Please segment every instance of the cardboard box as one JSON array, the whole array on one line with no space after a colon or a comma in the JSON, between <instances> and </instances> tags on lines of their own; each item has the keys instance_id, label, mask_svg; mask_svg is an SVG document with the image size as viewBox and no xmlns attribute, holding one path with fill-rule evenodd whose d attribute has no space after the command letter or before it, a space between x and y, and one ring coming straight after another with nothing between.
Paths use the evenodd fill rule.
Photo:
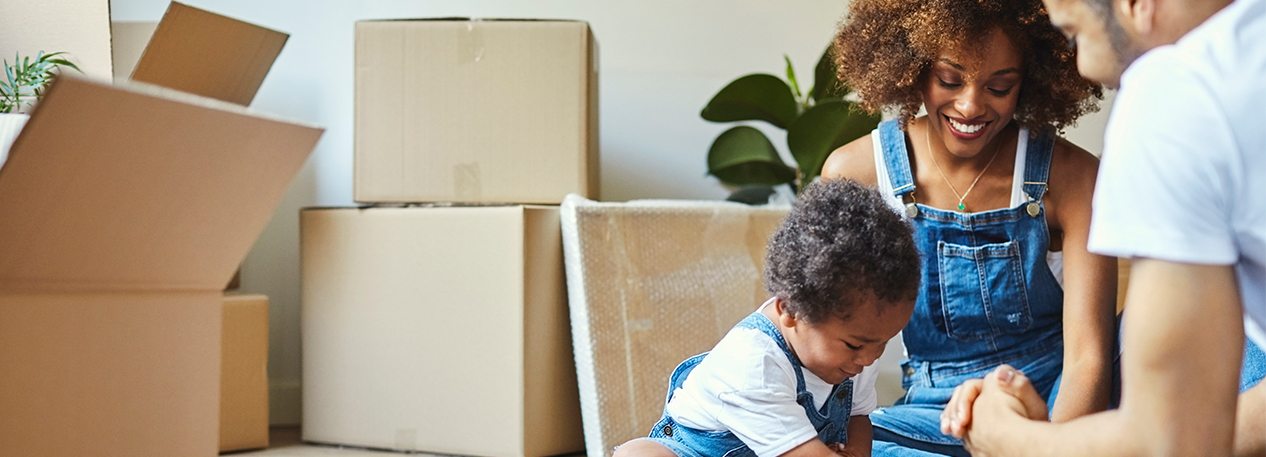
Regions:
<instances>
[{"instance_id":1,"label":"cardboard box","mask_svg":"<svg viewBox=\"0 0 1266 457\"><path fill-rule=\"evenodd\" d=\"M356 23L355 136L354 200L360 202L483 202L559 204L568 192L598 199L599 188L597 46L586 22L548 21L437 19L362 21Z\"/></svg>"},{"instance_id":2,"label":"cardboard box","mask_svg":"<svg viewBox=\"0 0 1266 457\"><path fill-rule=\"evenodd\" d=\"M288 38L286 34L192 7L173 1L155 30L131 75L131 79L246 106L250 104L268 72Z\"/></svg>"},{"instance_id":3,"label":"cardboard box","mask_svg":"<svg viewBox=\"0 0 1266 457\"><path fill-rule=\"evenodd\" d=\"M139 83L117 87L65 75L56 82L24 128L0 174L0 306L0 441L7 456L212 456L218 451L222 288L261 230L321 134L320 129L262 117L237 106Z\"/></svg>"},{"instance_id":4,"label":"cardboard box","mask_svg":"<svg viewBox=\"0 0 1266 457\"><path fill-rule=\"evenodd\" d=\"M113 67L113 76L115 80L124 80L129 79L148 43L157 28L158 23L153 21L111 21L111 47Z\"/></svg>"},{"instance_id":5,"label":"cardboard box","mask_svg":"<svg viewBox=\"0 0 1266 457\"><path fill-rule=\"evenodd\" d=\"M218 449L222 452L268 447L269 442L269 389L267 371L269 329L268 324L268 297L261 295L226 294L223 300L222 311L223 315L221 349L220 445Z\"/></svg>"},{"instance_id":6,"label":"cardboard box","mask_svg":"<svg viewBox=\"0 0 1266 457\"><path fill-rule=\"evenodd\" d=\"M570 341L557 207L500 206L488 207L311 209L301 212L302 313L304 389L303 436L304 441L434 453L502 457L536 457L583 451L576 378Z\"/></svg>"},{"instance_id":7,"label":"cardboard box","mask_svg":"<svg viewBox=\"0 0 1266 457\"><path fill-rule=\"evenodd\" d=\"M736 324L769 298L763 284L764 258L769 237L787 215L788 207L756 207L728 202L655 201L601 204L570 195L560 207L573 340L588 457L610 457L613 448L633 438L646 436L662 413L670 374L681 361L710 349Z\"/></svg>"}]
</instances>

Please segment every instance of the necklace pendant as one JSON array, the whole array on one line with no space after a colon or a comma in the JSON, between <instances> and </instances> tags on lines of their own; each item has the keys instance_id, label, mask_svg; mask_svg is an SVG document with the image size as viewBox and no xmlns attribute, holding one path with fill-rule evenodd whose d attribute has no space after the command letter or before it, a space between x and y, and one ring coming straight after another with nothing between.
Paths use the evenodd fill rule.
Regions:
<instances>
[{"instance_id":1,"label":"necklace pendant","mask_svg":"<svg viewBox=\"0 0 1266 457\"><path fill-rule=\"evenodd\" d=\"M957 208L959 211L963 211L965 208L964 204L961 202L960 202Z\"/></svg>"}]
</instances>

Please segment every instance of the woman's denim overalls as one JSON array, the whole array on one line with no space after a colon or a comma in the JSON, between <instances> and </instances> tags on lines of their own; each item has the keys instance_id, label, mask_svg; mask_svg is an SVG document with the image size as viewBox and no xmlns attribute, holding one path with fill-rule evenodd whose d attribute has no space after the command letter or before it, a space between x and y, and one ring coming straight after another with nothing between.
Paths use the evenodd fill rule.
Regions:
<instances>
[{"instance_id":1,"label":"woman's denim overalls","mask_svg":"<svg viewBox=\"0 0 1266 457\"><path fill-rule=\"evenodd\" d=\"M913 316L902 332L909 359L903 361L903 386L908 392L895 406L878 410L870 415L876 429L874 455L925 455L890 443L910 445L912 440L934 445L917 447L949 454L965 455L961 441L940 433L939 416L957 386L970 378L979 378L1003 362L1025 372L1042 396L1053 399L1051 392L1062 370L1062 327L1063 291L1048 265L1049 235L1043 201L1054 139L1047 133L1028 138L1023 187L1027 202L1016 207L975 213L958 213L916 204L917 213L910 218L922 260L921 286ZM915 191L904 134L895 120L882 123L878 130L894 194L908 205L915 202Z\"/></svg>"},{"instance_id":2,"label":"woman's denim overalls","mask_svg":"<svg viewBox=\"0 0 1266 457\"><path fill-rule=\"evenodd\" d=\"M815 409L813 395L806 389L801 363L793 353L777 327L761 312L756 311L737 324L735 328L746 328L760 331L774 339L790 361L796 373L797 402L803 406L805 413L814 427L819 432L818 437L825 443L847 443L847 427L851 412L853 387L851 379L835 385L828 400L819 411ZM702 431L683 426L675 422L665 409L663 416L654 426L649 435L650 439L664 445L681 457L754 457L755 453L730 431ZM690 372L703 360L707 352L685 360L672 372L666 403L670 401L676 389L680 388Z\"/></svg>"}]
</instances>

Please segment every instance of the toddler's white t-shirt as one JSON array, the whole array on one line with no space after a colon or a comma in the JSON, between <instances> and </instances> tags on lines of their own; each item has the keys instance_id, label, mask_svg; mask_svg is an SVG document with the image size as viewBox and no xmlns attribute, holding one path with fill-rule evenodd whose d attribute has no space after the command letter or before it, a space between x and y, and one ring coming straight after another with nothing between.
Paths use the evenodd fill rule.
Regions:
<instances>
[{"instance_id":1,"label":"toddler's white t-shirt","mask_svg":"<svg viewBox=\"0 0 1266 457\"><path fill-rule=\"evenodd\" d=\"M679 424L698 430L713 431L731 431L759 457L778 456L816 437L817 433L801 405L796 402L796 376L790 361L774 339L758 330L736 327L727 334L688 376L666 407L667 412ZM873 364L853 378L853 397L852 416L867 415L877 407L875 385L877 370ZM833 386L802 368L807 390L814 396L815 408L820 409L828 398Z\"/></svg>"}]
</instances>

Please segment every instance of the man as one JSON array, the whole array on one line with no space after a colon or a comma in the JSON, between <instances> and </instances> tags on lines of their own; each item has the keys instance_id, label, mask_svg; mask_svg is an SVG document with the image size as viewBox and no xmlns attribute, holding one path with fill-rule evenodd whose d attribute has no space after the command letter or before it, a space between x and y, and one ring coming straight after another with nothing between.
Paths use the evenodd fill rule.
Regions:
<instances>
[{"instance_id":1,"label":"man","mask_svg":"<svg viewBox=\"0 0 1266 457\"><path fill-rule=\"evenodd\" d=\"M1077 43L1080 73L1120 89L1108 128L1095 198L1090 250L1134 259L1123 327L1123 391L1120 409L1059 424L1047 423L1045 405L1022 374L1004 365L982 380L960 388L943 415L942 430L963 438L975 456L1110 455L1266 456L1266 382L1235 396L1245 334L1266 348L1266 203L1266 0L1044 0L1053 23Z\"/></svg>"}]
</instances>

